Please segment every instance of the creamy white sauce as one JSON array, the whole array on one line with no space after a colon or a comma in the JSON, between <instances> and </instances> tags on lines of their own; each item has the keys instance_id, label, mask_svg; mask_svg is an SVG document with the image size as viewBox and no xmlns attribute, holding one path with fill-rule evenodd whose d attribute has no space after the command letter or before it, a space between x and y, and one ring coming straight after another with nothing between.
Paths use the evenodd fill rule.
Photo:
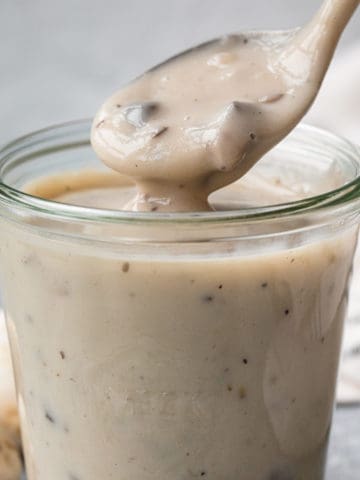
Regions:
<instances>
[{"instance_id":1,"label":"creamy white sauce","mask_svg":"<svg viewBox=\"0 0 360 480\"><path fill-rule=\"evenodd\" d=\"M316 96L342 31L358 4L358 0L327 0L312 21L302 29L286 32L253 33L248 35L232 35L192 50L158 66L115 94L105 103L96 116L92 131L92 144L102 161L115 170L132 178L137 183L138 193L124 208L132 210L187 211L209 210L208 197L210 193L240 178L270 149L290 132L307 111Z\"/></svg>"}]
</instances>

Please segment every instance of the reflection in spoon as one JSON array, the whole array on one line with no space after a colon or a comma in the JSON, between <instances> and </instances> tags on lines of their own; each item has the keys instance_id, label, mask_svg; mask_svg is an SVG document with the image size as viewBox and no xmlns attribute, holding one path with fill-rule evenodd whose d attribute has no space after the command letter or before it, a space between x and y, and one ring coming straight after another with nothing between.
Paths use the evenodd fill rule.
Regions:
<instances>
[{"instance_id":1,"label":"reflection in spoon","mask_svg":"<svg viewBox=\"0 0 360 480\"><path fill-rule=\"evenodd\" d=\"M154 68L117 93L106 102L97 114L92 131L92 145L105 164L117 171L133 178L137 185L138 193L125 208L136 211L205 211L210 209L207 199L210 193L240 178L270 149L288 134L306 113L316 96L333 54L340 35L358 5L359 0L326 0L315 17L303 28L285 32L257 32L228 36L192 49L169 60Z\"/></svg>"}]
</instances>

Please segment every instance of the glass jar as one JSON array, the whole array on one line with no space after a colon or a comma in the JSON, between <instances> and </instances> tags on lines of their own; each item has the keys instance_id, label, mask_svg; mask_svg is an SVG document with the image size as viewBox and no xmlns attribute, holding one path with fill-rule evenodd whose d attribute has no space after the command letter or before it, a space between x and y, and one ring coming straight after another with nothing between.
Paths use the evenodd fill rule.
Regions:
<instances>
[{"instance_id":1,"label":"glass jar","mask_svg":"<svg viewBox=\"0 0 360 480\"><path fill-rule=\"evenodd\" d=\"M81 121L43 130L13 142L2 150L0 158L0 258L2 291L15 370L22 431L29 480L103 480L119 478L149 480L202 478L207 479L265 480L322 479L334 400L334 395L349 280L357 237L360 199L359 151L345 140L314 128L300 126L256 167L264 176L285 175L306 186L327 185L338 175L339 181L332 190L285 204L249 207L230 211L184 214L136 213L80 207L42 199L22 192L24 185L43 176L92 169L103 169L89 147L89 121Z\"/></svg>"}]
</instances>

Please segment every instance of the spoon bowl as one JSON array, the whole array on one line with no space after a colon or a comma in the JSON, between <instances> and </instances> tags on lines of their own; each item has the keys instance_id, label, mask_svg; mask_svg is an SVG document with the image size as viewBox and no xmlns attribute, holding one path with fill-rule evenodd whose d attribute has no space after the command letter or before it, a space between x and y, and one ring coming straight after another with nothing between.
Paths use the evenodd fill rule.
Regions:
<instances>
[{"instance_id":1,"label":"spoon bowl","mask_svg":"<svg viewBox=\"0 0 360 480\"><path fill-rule=\"evenodd\" d=\"M109 167L133 178L137 185L139 194L127 208L138 210L151 209L155 206L164 211L209 210L207 199L210 193L239 179L269 150L285 137L305 115L316 97L341 34L358 4L358 0L325 0L320 10L305 27L281 31L250 31L211 40L186 50L153 67L110 98L96 116L92 132L92 144L98 154Z\"/></svg>"}]
</instances>

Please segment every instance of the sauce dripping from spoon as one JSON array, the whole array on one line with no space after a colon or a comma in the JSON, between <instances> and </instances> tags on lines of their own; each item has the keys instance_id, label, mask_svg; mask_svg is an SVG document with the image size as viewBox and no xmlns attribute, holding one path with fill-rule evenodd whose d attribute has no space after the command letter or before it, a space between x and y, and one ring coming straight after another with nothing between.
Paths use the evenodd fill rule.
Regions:
<instances>
[{"instance_id":1,"label":"sauce dripping from spoon","mask_svg":"<svg viewBox=\"0 0 360 480\"><path fill-rule=\"evenodd\" d=\"M168 212L209 211L208 196L214 191L239 179L269 150L284 138L296 125L309 109L319 90L341 34L358 5L360 0L325 0L321 8L311 21L301 29L232 35L206 43L180 54L153 68L112 96L101 108L94 120L91 137L93 148L106 165L124 175L131 177L136 182L137 194L123 209L135 211L157 211Z\"/></svg>"}]
</instances>

